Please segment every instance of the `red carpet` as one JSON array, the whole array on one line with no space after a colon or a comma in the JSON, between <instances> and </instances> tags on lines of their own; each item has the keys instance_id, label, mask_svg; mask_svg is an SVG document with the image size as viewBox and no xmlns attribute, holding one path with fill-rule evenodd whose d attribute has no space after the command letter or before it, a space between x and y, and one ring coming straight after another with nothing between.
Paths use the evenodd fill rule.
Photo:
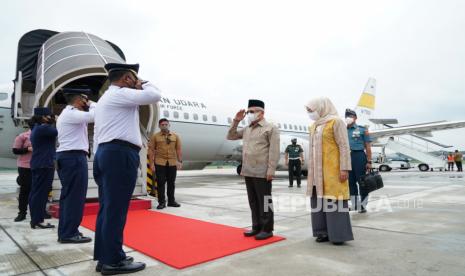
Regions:
<instances>
[{"instance_id":1,"label":"red carpet","mask_svg":"<svg viewBox=\"0 0 465 276\"><path fill-rule=\"evenodd\" d=\"M174 268L181 269L261 246L283 240L284 238L276 236L264 241L257 241L253 238L244 238L243 233L244 229L176 216L148 210L129 211L124 234L124 244L138 251L154 258ZM95 227L96 215L85 216L82 222L82 226L95 231Z\"/></svg>"},{"instance_id":2,"label":"red carpet","mask_svg":"<svg viewBox=\"0 0 465 276\"><path fill-rule=\"evenodd\" d=\"M130 211L135 210L151 209L151 200L137 199L132 199L130 202L129 209ZM94 215L98 214L99 204L98 202L89 202L85 204L83 215L84 213L84 216L89 215ZM49 213L55 218L59 218L59 205L58 203L56 204L52 204L49 208Z\"/></svg>"}]
</instances>

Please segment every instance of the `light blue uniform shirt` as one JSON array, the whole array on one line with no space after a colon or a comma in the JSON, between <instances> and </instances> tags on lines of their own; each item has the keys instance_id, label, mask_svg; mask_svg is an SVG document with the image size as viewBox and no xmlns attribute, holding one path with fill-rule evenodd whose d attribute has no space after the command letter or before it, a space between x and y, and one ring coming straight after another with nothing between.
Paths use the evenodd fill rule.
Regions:
<instances>
[{"instance_id":1,"label":"light blue uniform shirt","mask_svg":"<svg viewBox=\"0 0 465 276\"><path fill-rule=\"evenodd\" d=\"M367 129L365 127L354 124L354 125L348 128L348 136L350 148L353 151L364 150L365 148L365 143L373 142L372 141L372 140L368 133Z\"/></svg>"}]
</instances>

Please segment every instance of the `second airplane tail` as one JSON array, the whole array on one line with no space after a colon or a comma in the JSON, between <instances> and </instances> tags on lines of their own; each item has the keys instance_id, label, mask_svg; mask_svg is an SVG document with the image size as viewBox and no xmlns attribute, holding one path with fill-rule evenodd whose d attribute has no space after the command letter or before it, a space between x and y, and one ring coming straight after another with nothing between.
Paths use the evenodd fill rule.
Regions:
<instances>
[{"instance_id":1,"label":"second airplane tail","mask_svg":"<svg viewBox=\"0 0 465 276\"><path fill-rule=\"evenodd\" d=\"M372 78L369 78L363 91L361 95L355 110L357 114L357 124L367 126L371 123L369 121L373 114L375 109L376 84L376 79Z\"/></svg>"}]
</instances>

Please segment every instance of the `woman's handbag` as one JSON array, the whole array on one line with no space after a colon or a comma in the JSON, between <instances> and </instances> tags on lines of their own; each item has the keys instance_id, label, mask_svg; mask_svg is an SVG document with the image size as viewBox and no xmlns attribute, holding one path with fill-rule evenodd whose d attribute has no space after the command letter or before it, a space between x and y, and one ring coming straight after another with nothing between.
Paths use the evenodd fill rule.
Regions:
<instances>
[{"instance_id":1,"label":"woman's handbag","mask_svg":"<svg viewBox=\"0 0 465 276\"><path fill-rule=\"evenodd\" d=\"M384 186L382 178L378 171L373 170L372 168L369 173L360 177L359 182L361 193L367 194L376 190L383 188Z\"/></svg>"}]
</instances>

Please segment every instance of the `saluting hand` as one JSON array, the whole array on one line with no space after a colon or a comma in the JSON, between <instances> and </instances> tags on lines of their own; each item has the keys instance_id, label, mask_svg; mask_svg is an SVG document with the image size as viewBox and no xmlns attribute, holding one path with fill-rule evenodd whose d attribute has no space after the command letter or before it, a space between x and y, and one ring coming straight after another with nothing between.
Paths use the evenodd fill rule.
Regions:
<instances>
[{"instance_id":1,"label":"saluting hand","mask_svg":"<svg viewBox=\"0 0 465 276\"><path fill-rule=\"evenodd\" d=\"M235 116L234 120L238 122L243 120L245 118L246 114L245 109L241 109Z\"/></svg>"},{"instance_id":2,"label":"saluting hand","mask_svg":"<svg viewBox=\"0 0 465 276\"><path fill-rule=\"evenodd\" d=\"M143 89L142 86L142 82L139 80L137 80L135 86L136 89L138 90L142 90Z\"/></svg>"}]
</instances>

